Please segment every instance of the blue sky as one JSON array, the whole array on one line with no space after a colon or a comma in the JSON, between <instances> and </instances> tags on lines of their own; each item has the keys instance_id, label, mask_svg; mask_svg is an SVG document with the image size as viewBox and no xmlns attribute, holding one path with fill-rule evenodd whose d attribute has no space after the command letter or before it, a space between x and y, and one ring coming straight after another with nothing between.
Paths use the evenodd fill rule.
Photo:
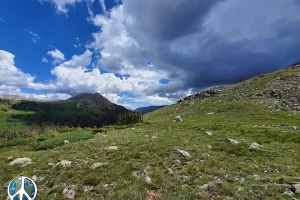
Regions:
<instances>
[{"instance_id":1,"label":"blue sky","mask_svg":"<svg viewBox=\"0 0 300 200\"><path fill-rule=\"evenodd\" d=\"M235 83L259 74L280 69L300 60L300 16L299 12L300 4L298 0L255 0L251 1L229 0L180 0L176 1L168 0L163 1L159 0L145 1L133 0L4 0L0 4L0 95L16 94L43 99L64 99L83 92L100 93L113 102L132 108L151 105L170 104L185 96L212 86Z\"/></svg>"}]
</instances>

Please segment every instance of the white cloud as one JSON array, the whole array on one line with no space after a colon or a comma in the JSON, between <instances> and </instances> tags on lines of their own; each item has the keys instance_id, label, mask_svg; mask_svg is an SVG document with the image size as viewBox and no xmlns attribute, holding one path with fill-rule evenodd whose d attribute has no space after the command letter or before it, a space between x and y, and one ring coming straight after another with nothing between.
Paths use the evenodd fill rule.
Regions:
<instances>
[{"instance_id":1,"label":"white cloud","mask_svg":"<svg viewBox=\"0 0 300 200\"><path fill-rule=\"evenodd\" d=\"M37 34L29 30L25 29L25 32L29 33L32 37L32 40L35 44L39 39L41 37Z\"/></svg>"},{"instance_id":2,"label":"white cloud","mask_svg":"<svg viewBox=\"0 0 300 200\"><path fill-rule=\"evenodd\" d=\"M21 93L21 91L18 87L14 86L5 85L4 83L4 85L0 85L0 96L9 95L17 95Z\"/></svg>"},{"instance_id":3,"label":"white cloud","mask_svg":"<svg viewBox=\"0 0 300 200\"><path fill-rule=\"evenodd\" d=\"M125 103L123 104L118 104L130 110L135 110L136 108L136 107L130 104Z\"/></svg>"},{"instance_id":4,"label":"white cloud","mask_svg":"<svg viewBox=\"0 0 300 200\"><path fill-rule=\"evenodd\" d=\"M6 21L2 18L0 18L0 21L4 22Z\"/></svg>"},{"instance_id":5,"label":"white cloud","mask_svg":"<svg viewBox=\"0 0 300 200\"><path fill-rule=\"evenodd\" d=\"M6 51L2 50L0 50L0 84L5 84L17 86L28 86L34 81L35 77L34 77L29 74L23 72L15 66L14 59L14 55Z\"/></svg>"},{"instance_id":6,"label":"white cloud","mask_svg":"<svg viewBox=\"0 0 300 200\"><path fill-rule=\"evenodd\" d=\"M57 13L62 13L66 14L68 11L67 6L74 6L76 2L77 3L83 1L81 0L38 0L41 2L49 2L55 5L56 9L59 12Z\"/></svg>"},{"instance_id":7,"label":"white cloud","mask_svg":"<svg viewBox=\"0 0 300 200\"><path fill-rule=\"evenodd\" d=\"M48 60L47 59L43 57L41 61L47 63L48 63Z\"/></svg>"},{"instance_id":8,"label":"white cloud","mask_svg":"<svg viewBox=\"0 0 300 200\"><path fill-rule=\"evenodd\" d=\"M48 54L49 55L54 59L53 64L59 64L64 61L65 61L65 57L63 53L57 49L56 49L52 51L48 51L47 55Z\"/></svg>"},{"instance_id":9,"label":"white cloud","mask_svg":"<svg viewBox=\"0 0 300 200\"><path fill-rule=\"evenodd\" d=\"M117 103L121 98L121 97L114 93L101 93L102 97L103 96L113 103L117 104Z\"/></svg>"},{"instance_id":10,"label":"white cloud","mask_svg":"<svg viewBox=\"0 0 300 200\"><path fill-rule=\"evenodd\" d=\"M18 95L27 98L31 98L43 100L64 100L71 97L69 94L59 93L40 94L28 93L23 93L19 87L6 85L4 84L5 85L0 85L0 96L11 95Z\"/></svg>"}]
</instances>

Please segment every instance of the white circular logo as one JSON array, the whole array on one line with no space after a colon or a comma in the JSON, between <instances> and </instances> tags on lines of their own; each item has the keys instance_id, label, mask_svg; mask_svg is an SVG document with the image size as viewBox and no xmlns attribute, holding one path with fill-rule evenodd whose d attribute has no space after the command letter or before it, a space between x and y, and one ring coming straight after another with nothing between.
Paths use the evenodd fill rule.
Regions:
<instances>
[{"instance_id":1,"label":"white circular logo","mask_svg":"<svg viewBox=\"0 0 300 200\"><path fill-rule=\"evenodd\" d=\"M8 187L8 193L10 200L34 200L37 194L37 188L35 182L29 178L28 177L20 176L11 181Z\"/></svg>"}]
</instances>

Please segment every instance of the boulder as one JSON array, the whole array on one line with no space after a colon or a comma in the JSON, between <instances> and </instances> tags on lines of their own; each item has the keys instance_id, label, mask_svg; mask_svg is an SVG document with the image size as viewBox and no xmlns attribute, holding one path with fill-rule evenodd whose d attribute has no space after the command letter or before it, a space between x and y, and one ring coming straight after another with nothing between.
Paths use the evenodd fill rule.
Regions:
<instances>
[{"instance_id":1,"label":"boulder","mask_svg":"<svg viewBox=\"0 0 300 200\"><path fill-rule=\"evenodd\" d=\"M184 157L185 158L191 158L191 155L186 151L178 149L176 149L173 153Z\"/></svg>"},{"instance_id":2,"label":"boulder","mask_svg":"<svg viewBox=\"0 0 300 200\"><path fill-rule=\"evenodd\" d=\"M63 193L62 193L65 198L68 199L74 199L75 195L75 193L76 187L73 185L69 186L66 186L63 191Z\"/></svg>"},{"instance_id":3,"label":"boulder","mask_svg":"<svg viewBox=\"0 0 300 200\"><path fill-rule=\"evenodd\" d=\"M175 123L182 122L183 121L181 117L182 116L178 116L174 118L173 122Z\"/></svg>"},{"instance_id":4,"label":"boulder","mask_svg":"<svg viewBox=\"0 0 300 200\"><path fill-rule=\"evenodd\" d=\"M91 168L89 169L95 169L105 165L108 165L108 163L104 162L106 163L95 163L89 167Z\"/></svg>"},{"instance_id":5,"label":"boulder","mask_svg":"<svg viewBox=\"0 0 300 200\"><path fill-rule=\"evenodd\" d=\"M68 145L70 142L68 140L64 140L64 145Z\"/></svg>"},{"instance_id":6,"label":"boulder","mask_svg":"<svg viewBox=\"0 0 300 200\"><path fill-rule=\"evenodd\" d=\"M23 158L17 158L9 163L9 165L22 164L20 165L25 166L32 163L32 159L25 157Z\"/></svg>"},{"instance_id":7,"label":"boulder","mask_svg":"<svg viewBox=\"0 0 300 200\"><path fill-rule=\"evenodd\" d=\"M145 180L146 183L150 184L152 182L150 177L148 175L146 171L147 170L139 170L134 172L135 176L139 179L141 179L141 178Z\"/></svg>"},{"instance_id":8,"label":"boulder","mask_svg":"<svg viewBox=\"0 0 300 200\"><path fill-rule=\"evenodd\" d=\"M295 183L297 184L293 184L292 187L292 191L296 194L300 194L300 183Z\"/></svg>"},{"instance_id":9,"label":"boulder","mask_svg":"<svg viewBox=\"0 0 300 200\"><path fill-rule=\"evenodd\" d=\"M249 145L249 147L250 150L258 150L262 147L264 146L258 144L258 143L255 142Z\"/></svg>"}]
</instances>

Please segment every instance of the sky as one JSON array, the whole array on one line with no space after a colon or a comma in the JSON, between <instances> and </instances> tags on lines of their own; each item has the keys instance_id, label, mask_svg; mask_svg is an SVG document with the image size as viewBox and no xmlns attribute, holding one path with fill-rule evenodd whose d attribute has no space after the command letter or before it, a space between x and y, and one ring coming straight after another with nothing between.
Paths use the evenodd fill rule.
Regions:
<instances>
[{"instance_id":1,"label":"sky","mask_svg":"<svg viewBox=\"0 0 300 200\"><path fill-rule=\"evenodd\" d=\"M284 68L300 60L300 0L292 0L153 0L149 1L135 0L1 0L0 5L0 96L14 94L46 100L65 99L81 93L99 93L113 102L131 109L144 106L171 104L186 96L214 86L236 83L254 76Z\"/></svg>"}]
</instances>

